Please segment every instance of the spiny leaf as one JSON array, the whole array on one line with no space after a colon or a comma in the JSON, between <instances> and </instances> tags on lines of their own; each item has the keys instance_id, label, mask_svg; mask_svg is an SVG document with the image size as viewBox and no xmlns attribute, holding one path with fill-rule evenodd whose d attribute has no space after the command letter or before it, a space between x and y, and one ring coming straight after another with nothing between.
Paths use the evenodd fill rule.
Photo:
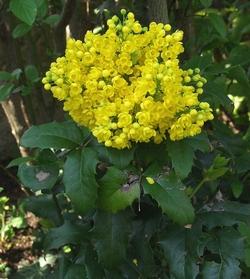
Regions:
<instances>
[{"instance_id":1,"label":"spiny leaf","mask_svg":"<svg viewBox=\"0 0 250 279\"><path fill-rule=\"evenodd\" d=\"M53 122L36 126L33 126L25 132L21 139L20 145L27 147L34 148L38 147L42 149L49 148L53 148L57 149L66 148L71 149L78 146L83 142L83 138L80 130L75 123L70 121L66 121L61 123Z\"/></svg>"},{"instance_id":2,"label":"spiny leaf","mask_svg":"<svg viewBox=\"0 0 250 279\"><path fill-rule=\"evenodd\" d=\"M120 264L126 257L126 252L128 243L128 239L130 227L130 221L127 212L120 212L116 214L112 214L98 211L94 218L94 225L93 234L95 241L94 245L96 249L100 263L102 263L105 267L109 268L114 267Z\"/></svg>"},{"instance_id":3,"label":"spiny leaf","mask_svg":"<svg viewBox=\"0 0 250 279\"><path fill-rule=\"evenodd\" d=\"M113 212L114 213L127 207L132 204L134 200L140 196L140 189L137 176L135 179L137 180L129 182L129 177L125 173L114 167L110 167L105 175L99 182L100 186L99 195L99 204L102 209Z\"/></svg>"},{"instance_id":4,"label":"spiny leaf","mask_svg":"<svg viewBox=\"0 0 250 279\"><path fill-rule=\"evenodd\" d=\"M189 224L193 222L194 216L194 210L191 202L183 190L175 179L170 180L165 177L159 180L155 183L151 185L145 180L143 180L143 186L145 193L150 194L157 202L161 208L163 212L167 214L172 220L181 225Z\"/></svg>"},{"instance_id":5,"label":"spiny leaf","mask_svg":"<svg viewBox=\"0 0 250 279\"><path fill-rule=\"evenodd\" d=\"M65 189L66 193L70 199L75 210L82 214L84 214L91 209L95 208L97 197L97 191L98 185L95 178L95 174L97 162L97 154L93 149L89 148L83 148L82 150L78 150L69 154L66 161L64 166L64 170L63 181L65 185Z\"/></svg>"}]
</instances>

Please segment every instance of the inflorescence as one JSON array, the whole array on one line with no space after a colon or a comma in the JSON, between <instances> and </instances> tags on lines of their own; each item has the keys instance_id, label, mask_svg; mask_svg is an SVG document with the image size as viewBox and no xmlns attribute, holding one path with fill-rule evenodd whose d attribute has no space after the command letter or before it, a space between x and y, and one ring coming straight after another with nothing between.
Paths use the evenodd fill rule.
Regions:
<instances>
[{"instance_id":1,"label":"inflorescence","mask_svg":"<svg viewBox=\"0 0 250 279\"><path fill-rule=\"evenodd\" d=\"M214 119L209 104L198 100L199 95L203 93L203 85L207 82L205 78L201 76L199 68L184 70L180 68L178 57L184 50L182 43L183 32L178 30L170 34L171 25L151 22L149 28L143 27L135 19L133 13L121 10L122 20L117 15L107 21L108 29L104 34L95 34L89 30L86 34L84 41L68 39L65 56L59 58L51 64L51 68L43 79L44 88L51 91L54 97L64 102L64 110L69 112L74 121L89 128L98 141L109 147L121 149L131 146L133 142L148 142L152 140L159 145L169 134L170 139L174 141L199 134L205 121Z\"/></svg>"}]
</instances>

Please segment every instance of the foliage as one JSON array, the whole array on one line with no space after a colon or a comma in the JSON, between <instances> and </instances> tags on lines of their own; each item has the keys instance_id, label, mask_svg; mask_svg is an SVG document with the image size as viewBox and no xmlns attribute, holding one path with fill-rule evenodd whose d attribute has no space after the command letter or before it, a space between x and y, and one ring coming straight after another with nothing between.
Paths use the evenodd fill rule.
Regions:
<instances>
[{"instance_id":1,"label":"foliage","mask_svg":"<svg viewBox=\"0 0 250 279\"><path fill-rule=\"evenodd\" d=\"M42 241L44 252L53 254L56 260L44 268L37 264L21 272L24 279L28 274L53 278L206 278L248 278L250 274L250 199L248 187L250 181L249 170L250 147L249 108L250 104L249 87L250 48L249 43L249 5L247 1L186 0L182 1L168 1L168 18L174 29L184 30L185 52L181 59L184 69L199 67L202 75L207 79L201 101L210 103L216 118L206 125L202 134L175 142L168 139L158 145L151 143L139 143L132 149L116 150L102 145L84 128L78 126L70 120L45 124L31 127L22 137L21 146L34 149L31 156L13 161L10 166L19 165L18 174L21 182L35 194L24 200L24 208L38 216L44 233ZM10 11L21 21L12 36L23 38L40 26L54 26L59 17L38 5L34 10L28 3L26 9L32 9L31 13L21 15L16 6L24 1L12 1ZM105 32L105 19L112 17L122 6L132 11L145 23L149 20L144 15L147 8L146 1L119 1L107 0L96 7L95 32ZM38 76L34 68L26 66L14 72L0 72L0 79L5 82L0 88L1 100L6 98L20 86L29 84L33 89L38 85ZM55 0L54 11L59 10Z\"/></svg>"},{"instance_id":2,"label":"foliage","mask_svg":"<svg viewBox=\"0 0 250 279\"><path fill-rule=\"evenodd\" d=\"M2 252L6 249L10 248L11 246L11 241L15 235L15 229L17 229L24 228L26 225L23 213L14 206L9 204L9 198L6 196L1 196L0 199L0 251ZM4 189L0 187L0 193Z\"/></svg>"}]
</instances>

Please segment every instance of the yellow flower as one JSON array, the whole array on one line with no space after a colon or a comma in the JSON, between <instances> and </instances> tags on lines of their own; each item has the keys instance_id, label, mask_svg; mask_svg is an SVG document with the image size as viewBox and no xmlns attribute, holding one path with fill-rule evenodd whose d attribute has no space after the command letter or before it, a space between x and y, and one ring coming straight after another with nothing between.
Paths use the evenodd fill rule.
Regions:
<instances>
[{"instance_id":1,"label":"yellow flower","mask_svg":"<svg viewBox=\"0 0 250 279\"><path fill-rule=\"evenodd\" d=\"M205 122L213 119L212 111L208 103L199 101L199 97L203 92L202 86L208 81L201 74L199 68L184 70L180 68L178 57L184 50L182 44L183 32L178 30L173 33L169 24L151 22L148 29L135 20L134 14L122 10L122 17L114 16L107 21L108 29L104 34L95 34L89 30L86 34L84 41L68 39L65 56L57 58L55 62L51 63L50 69L42 80L45 90L50 90L54 97L64 102L64 110L68 111L73 120L80 124L89 128L98 141L109 147L121 149L131 147L133 143L154 141L158 145L168 136L172 140L178 140L199 134ZM149 183L155 181L148 177Z\"/></svg>"}]
</instances>

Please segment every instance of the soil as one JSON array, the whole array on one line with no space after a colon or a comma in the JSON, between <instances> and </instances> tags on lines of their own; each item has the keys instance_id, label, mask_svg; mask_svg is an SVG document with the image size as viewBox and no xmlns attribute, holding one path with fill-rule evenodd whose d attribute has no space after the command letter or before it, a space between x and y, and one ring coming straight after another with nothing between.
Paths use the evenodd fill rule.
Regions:
<instances>
[{"instance_id":1,"label":"soil","mask_svg":"<svg viewBox=\"0 0 250 279\"><path fill-rule=\"evenodd\" d=\"M31 213L27 213L25 217L27 223L27 227L23 229L15 229L15 236L9 242L0 244L0 264L5 264L13 272L22 267L35 262L39 256L38 252L32 248L35 238L33 235L35 230L38 226L38 219ZM0 194L9 197L9 204L14 205L18 208L18 204L22 198L26 197L28 194L21 186L16 175L17 169L13 168L9 169L6 168L7 162L2 162L0 165L0 185L4 190ZM0 278L6 278L5 276L0 274Z\"/></svg>"}]
</instances>

